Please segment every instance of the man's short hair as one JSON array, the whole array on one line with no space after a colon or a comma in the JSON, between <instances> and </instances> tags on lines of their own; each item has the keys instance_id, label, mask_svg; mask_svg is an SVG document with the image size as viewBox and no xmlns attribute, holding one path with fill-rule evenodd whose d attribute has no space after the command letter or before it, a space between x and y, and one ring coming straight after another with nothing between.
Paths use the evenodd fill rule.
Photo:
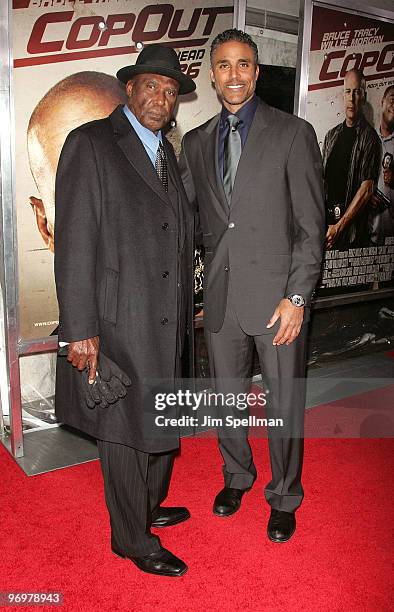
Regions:
<instances>
[{"instance_id":1,"label":"man's short hair","mask_svg":"<svg viewBox=\"0 0 394 612\"><path fill-rule=\"evenodd\" d=\"M361 70L357 68L353 68L346 72L345 77L345 79L347 75L352 73L356 75L360 82L360 88L363 90L364 94L364 98L366 98L366 92L367 94L366 87L366 80L362 70Z\"/></svg>"},{"instance_id":2,"label":"man's short hair","mask_svg":"<svg viewBox=\"0 0 394 612\"><path fill-rule=\"evenodd\" d=\"M383 100L384 100L392 89L394 93L394 84L392 84L387 87L383 94L382 99Z\"/></svg>"},{"instance_id":3,"label":"man's short hair","mask_svg":"<svg viewBox=\"0 0 394 612\"><path fill-rule=\"evenodd\" d=\"M228 42L234 41L246 44L252 49L254 53L255 63L258 64L258 49L256 44L253 40L250 35L241 30L235 29L237 28L233 28L224 31L216 36L211 45L210 54L211 65L214 51L221 45Z\"/></svg>"}]
</instances>

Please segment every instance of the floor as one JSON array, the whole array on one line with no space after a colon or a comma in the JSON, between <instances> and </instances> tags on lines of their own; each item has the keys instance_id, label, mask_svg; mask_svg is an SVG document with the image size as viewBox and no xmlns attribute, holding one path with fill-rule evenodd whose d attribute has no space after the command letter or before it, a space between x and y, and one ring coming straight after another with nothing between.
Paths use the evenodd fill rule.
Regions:
<instances>
[{"instance_id":1,"label":"floor","mask_svg":"<svg viewBox=\"0 0 394 612\"><path fill-rule=\"evenodd\" d=\"M394 434L394 421L391 410L394 385L394 353L385 352L365 355L312 366L308 373L306 410L307 437L325 437L339 434L343 437L363 437L363 432L371 432L365 437L388 437ZM23 471L30 476L94 460L98 457L95 441L88 437L66 427L62 426L39 430L27 431L24 435L24 456L16 460ZM375 419L373 427L366 428L364 424L366 419ZM9 438L4 437L2 441L6 448L10 450ZM255 377L253 382L257 385L261 385L261 378ZM367 406L362 399L368 398ZM376 427L377 416L380 421Z\"/></svg>"}]
</instances>

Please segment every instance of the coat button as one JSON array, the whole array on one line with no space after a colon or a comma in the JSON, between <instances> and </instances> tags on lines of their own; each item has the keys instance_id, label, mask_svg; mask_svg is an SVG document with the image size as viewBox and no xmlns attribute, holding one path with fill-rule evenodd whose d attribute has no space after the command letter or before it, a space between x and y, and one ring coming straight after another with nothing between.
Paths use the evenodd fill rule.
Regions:
<instances>
[{"instance_id":1,"label":"coat button","mask_svg":"<svg viewBox=\"0 0 394 612\"><path fill-rule=\"evenodd\" d=\"M163 230L167 230L169 226L170 225L166 222L162 224L162 228Z\"/></svg>"},{"instance_id":2,"label":"coat button","mask_svg":"<svg viewBox=\"0 0 394 612\"><path fill-rule=\"evenodd\" d=\"M168 322L168 320L165 316L163 319L162 317L161 323L162 325L166 325Z\"/></svg>"},{"instance_id":3,"label":"coat button","mask_svg":"<svg viewBox=\"0 0 394 612\"><path fill-rule=\"evenodd\" d=\"M225 266L224 270L226 271L224 272L228 272L229 269L228 266Z\"/></svg>"},{"instance_id":4,"label":"coat button","mask_svg":"<svg viewBox=\"0 0 394 612\"><path fill-rule=\"evenodd\" d=\"M228 225L229 230L230 229L233 229L235 227L235 223L234 222L230 222Z\"/></svg>"},{"instance_id":5,"label":"coat button","mask_svg":"<svg viewBox=\"0 0 394 612\"><path fill-rule=\"evenodd\" d=\"M168 271L164 271L162 274L163 279L164 278L167 278L169 276L169 272Z\"/></svg>"}]
</instances>

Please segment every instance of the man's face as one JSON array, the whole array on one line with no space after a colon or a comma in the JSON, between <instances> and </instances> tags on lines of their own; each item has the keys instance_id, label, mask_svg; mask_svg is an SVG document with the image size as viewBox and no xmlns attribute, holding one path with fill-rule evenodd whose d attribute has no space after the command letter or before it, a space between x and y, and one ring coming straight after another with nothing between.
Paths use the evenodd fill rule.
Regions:
<instances>
[{"instance_id":1,"label":"man's face","mask_svg":"<svg viewBox=\"0 0 394 612\"><path fill-rule=\"evenodd\" d=\"M126 90L128 100L127 105L142 125L153 132L157 132L163 128L170 120L176 103L179 89L179 85L176 80L165 76L154 74L144 74L136 76L127 83Z\"/></svg>"},{"instance_id":2,"label":"man's face","mask_svg":"<svg viewBox=\"0 0 394 612\"><path fill-rule=\"evenodd\" d=\"M216 91L224 106L232 113L236 112L252 97L254 93L259 72L259 69L255 62L255 58L253 50L248 44L236 41L231 41L222 44L215 49L212 58L212 65L210 73L210 77L215 86Z\"/></svg>"},{"instance_id":3,"label":"man's face","mask_svg":"<svg viewBox=\"0 0 394 612\"><path fill-rule=\"evenodd\" d=\"M382 101L382 116L383 120L387 126L390 131L394 131L394 87L389 89L385 97Z\"/></svg>"},{"instance_id":4,"label":"man's face","mask_svg":"<svg viewBox=\"0 0 394 612\"><path fill-rule=\"evenodd\" d=\"M361 86L361 81L358 75L350 71L345 77L344 82L344 101L346 122L348 126L352 126L358 119L362 113L362 109L365 99L365 92Z\"/></svg>"}]
</instances>

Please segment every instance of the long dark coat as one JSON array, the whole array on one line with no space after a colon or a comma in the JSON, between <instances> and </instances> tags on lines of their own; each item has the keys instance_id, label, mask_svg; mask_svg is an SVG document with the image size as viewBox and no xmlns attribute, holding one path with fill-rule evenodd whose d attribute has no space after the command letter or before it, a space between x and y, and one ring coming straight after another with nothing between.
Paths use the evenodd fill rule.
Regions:
<instances>
[{"instance_id":1,"label":"long dark coat","mask_svg":"<svg viewBox=\"0 0 394 612\"><path fill-rule=\"evenodd\" d=\"M177 301L180 263L186 271L187 318L190 339L192 327L192 243L193 219L178 172L176 160L171 144L163 138L169 166L175 176L185 224L185 241L183 251L178 253L179 211L166 194L143 146L120 106L108 118L83 125L69 134L60 157L56 181L55 274L60 313L59 341L74 341L99 335L100 349L123 369L133 382L125 398L106 409L86 407L82 392L81 373L62 357L58 357L56 385L56 413L59 420L100 439L126 444L147 452L159 452L176 448L179 442L178 428L155 426L155 417L160 414L153 405L152 386L162 392L162 380L172 381L174 374L177 340Z\"/></svg>"}]
</instances>

